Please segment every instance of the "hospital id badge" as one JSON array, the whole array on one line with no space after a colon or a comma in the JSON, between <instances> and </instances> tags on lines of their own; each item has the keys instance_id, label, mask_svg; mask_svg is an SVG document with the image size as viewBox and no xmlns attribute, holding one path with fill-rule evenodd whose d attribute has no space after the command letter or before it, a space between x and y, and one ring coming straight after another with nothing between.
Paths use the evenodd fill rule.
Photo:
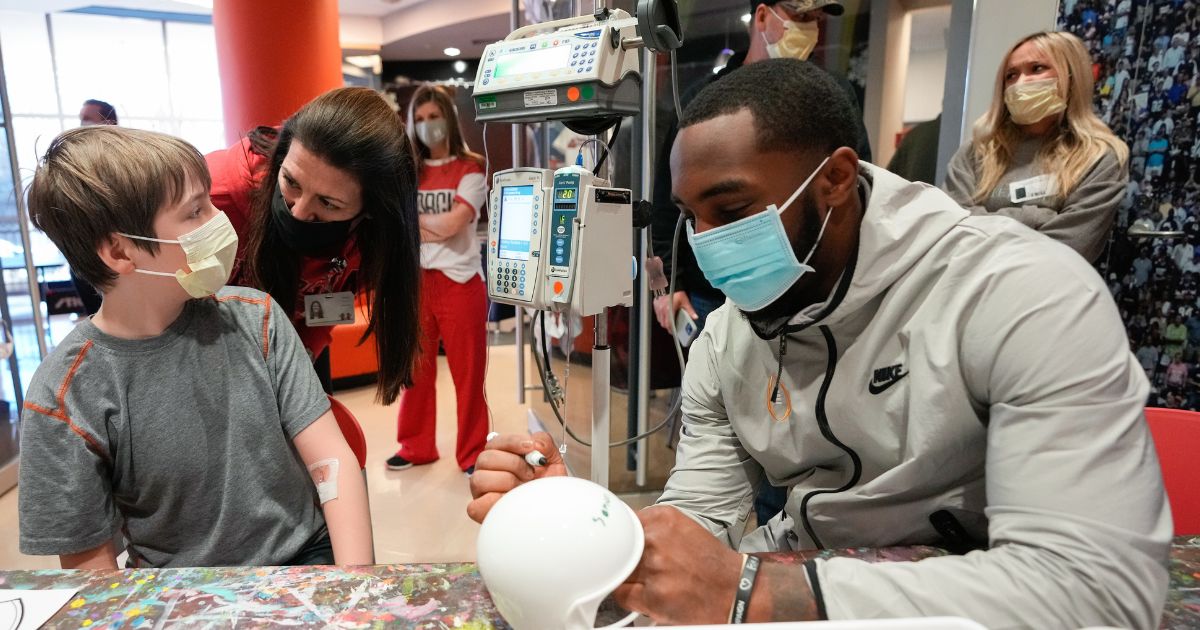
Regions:
<instances>
[{"instance_id":1,"label":"hospital id badge","mask_svg":"<svg viewBox=\"0 0 1200 630\"><path fill-rule=\"evenodd\" d=\"M1054 195L1057 191L1057 180L1049 175L1044 175L1014 182L1009 185L1011 203L1022 204L1045 198Z\"/></svg>"},{"instance_id":2,"label":"hospital id badge","mask_svg":"<svg viewBox=\"0 0 1200 630\"><path fill-rule=\"evenodd\" d=\"M354 292L339 292L308 295L304 296L305 321L308 327L333 326L344 324L353 324L355 320Z\"/></svg>"}]
</instances>

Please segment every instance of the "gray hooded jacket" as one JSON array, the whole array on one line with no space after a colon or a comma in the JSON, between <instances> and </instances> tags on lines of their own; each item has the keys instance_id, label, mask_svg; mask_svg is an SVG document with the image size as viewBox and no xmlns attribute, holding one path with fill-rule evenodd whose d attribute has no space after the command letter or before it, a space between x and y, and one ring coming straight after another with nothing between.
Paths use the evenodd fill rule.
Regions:
<instances>
[{"instance_id":1,"label":"gray hooded jacket","mask_svg":"<svg viewBox=\"0 0 1200 630\"><path fill-rule=\"evenodd\" d=\"M684 381L684 423L675 466L659 503L677 507L733 546L748 551L924 544L960 545L974 539L981 550L912 563L874 564L846 557L809 563L808 579L830 619L951 615L971 618L991 628L1156 627L1164 604L1172 524L1154 447L1143 416L1149 383L1130 351L1116 307L1098 275L1075 252L1005 217L973 217L940 191L863 163L861 182L867 202L856 259L827 303L811 307L792 320L785 342L761 340L731 303L715 311L694 346ZM783 515L742 539L756 488L764 481L791 487ZM782 386L775 399L779 422L768 412L772 381L782 361Z\"/></svg>"}]
</instances>

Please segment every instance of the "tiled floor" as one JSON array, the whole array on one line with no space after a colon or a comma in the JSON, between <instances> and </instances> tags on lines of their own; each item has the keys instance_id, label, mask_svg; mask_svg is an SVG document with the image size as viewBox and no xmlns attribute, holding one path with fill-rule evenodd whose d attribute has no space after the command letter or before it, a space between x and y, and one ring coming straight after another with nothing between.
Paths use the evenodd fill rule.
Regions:
<instances>
[{"instance_id":1,"label":"tiled floor","mask_svg":"<svg viewBox=\"0 0 1200 630\"><path fill-rule=\"evenodd\" d=\"M453 457L456 429L453 386L445 360L443 356L439 360L438 400L438 446L443 458L433 464L396 472L386 470L384 462L395 450L396 406L384 407L374 404L372 387L343 391L336 394L355 414L363 428L369 444L367 474L377 562L384 563L474 561L478 526L466 517L465 507L469 499L468 478L459 470ZM526 408L515 402L515 350L513 345L492 346L487 393L493 417L494 430L502 432L525 431L527 424ZM57 568L57 558L24 556L19 553L17 539L17 493L15 489L0 497L0 569ZM635 509L652 503L656 492L628 496L627 500Z\"/></svg>"}]
</instances>

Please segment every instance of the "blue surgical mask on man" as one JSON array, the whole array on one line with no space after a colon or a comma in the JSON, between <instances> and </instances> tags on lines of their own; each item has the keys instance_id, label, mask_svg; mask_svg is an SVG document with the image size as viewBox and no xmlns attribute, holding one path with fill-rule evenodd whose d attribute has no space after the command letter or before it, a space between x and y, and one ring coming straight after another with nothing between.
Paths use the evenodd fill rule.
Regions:
<instances>
[{"instance_id":1,"label":"blue surgical mask on man","mask_svg":"<svg viewBox=\"0 0 1200 630\"><path fill-rule=\"evenodd\" d=\"M772 204L765 211L695 235L691 221L687 225L689 239L698 265L712 285L726 295L741 311L754 312L763 309L778 299L804 275L816 271L808 263L819 245L832 211L827 212L816 240L803 262L798 260L780 217L800 196L828 161L828 156L780 208Z\"/></svg>"}]
</instances>

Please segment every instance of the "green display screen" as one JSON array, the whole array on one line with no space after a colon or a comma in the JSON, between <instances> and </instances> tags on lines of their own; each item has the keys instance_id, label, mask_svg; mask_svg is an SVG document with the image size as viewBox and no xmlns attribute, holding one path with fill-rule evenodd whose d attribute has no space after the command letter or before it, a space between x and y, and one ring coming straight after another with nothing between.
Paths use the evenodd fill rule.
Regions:
<instances>
[{"instance_id":1,"label":"green display screen","mask_svg":"<svg viewBox=\"0 0 1200 630\"><path fill-rule=\"evenodd\" d=\"M497 58L494 76L500 78L561 69L569 67L571 50L570 46L553 47L505 54Z\"/></svg>"},{"instance_id":2,"label":"green display screen","mask_svg":"<svg viewBox=\"0 0 1200 630\"><path fill-rule=\"evenodd\" d=\"M556 197L557 199L566 200L575 200L577 191L573 188L567 188L565 189L558 189Z\"/></svg>"}]
</instances>

